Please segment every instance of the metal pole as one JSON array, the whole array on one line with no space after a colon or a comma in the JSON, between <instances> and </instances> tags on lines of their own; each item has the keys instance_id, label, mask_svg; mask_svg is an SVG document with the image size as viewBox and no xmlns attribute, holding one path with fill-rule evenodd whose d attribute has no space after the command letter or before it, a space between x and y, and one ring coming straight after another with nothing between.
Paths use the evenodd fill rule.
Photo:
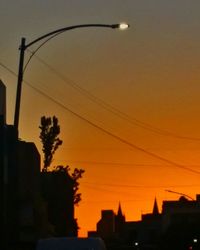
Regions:
<instances>
[{"instance_id":1,"label":"metal pole","mask_svg":"<svg viewBox=\"0 0 200 250\"><path fill-rule=\"evenodd\" d=\"M164 191L168 192L181 195L185 197L187 197L192 200L194 201L194 199L190 196L186 194L178 192L171 190L166 190Z\"/></svg>"},{"instance_id":2,"label":"metal pole","mask_svg":"<svg viewBox=\"0 0 200 250\"><path fill-rule=\"evenodd\" d=\"M16 101L15 110L14 123L14 127L17 133L18 133L19 117L20 108L21 92L23 77L23 71L24 59L25 45L25 38L22 38L21 41L21 45L19 49L20 51L19 67L18 72L18 81L17 86Z\"/></svg>"}]
</instances>

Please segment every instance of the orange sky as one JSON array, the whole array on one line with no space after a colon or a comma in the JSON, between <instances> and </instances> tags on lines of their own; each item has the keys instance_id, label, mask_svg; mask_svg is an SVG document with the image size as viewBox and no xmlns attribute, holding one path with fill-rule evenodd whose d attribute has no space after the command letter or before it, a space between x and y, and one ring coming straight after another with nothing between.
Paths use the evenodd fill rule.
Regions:
<instances>
[{"instance_id":1,"label":"orange sky","mask_svg":"<svg viewBox=\"0 0 200 250\"><path fill-rule=\"evenodd\" d=\"M200 115L200 77L199 68L200 48L200 32L200 2L181 0L167 1L163 0L121 1L116 0L104 1L77 0L73 1L26 1L20 0L16 3L6 0L2 0L0 4L1 37L0 52L0 77L7 86L7 123L13 123L16 83L16 77L3 67L2 64L17 73L18 61L18 49L21 37L25 36L29 42L39 36L61 27L87 23L115 23L126 20L131 26L129 30L123 32L115 30L99 29L85 29L67 32L52 40L36 53L39 58L33 57L25 73L25 80L33 86L64 106L64 108L39 93L26 84L23 85L20 119L20 137L24 140L35 142L39 150L41 150L39 139L39 120L42 115L58 117L61 127L61 138L65 141L56 154L53 165L62 164L86 169L81 185L82 201L76 211L81 235L86 235L87 230L94 230L102 209L112 209L116 210L120 201L127 220L139 219L142 213L151 212L155 196L160 208L164 199L177 199L178 195L164 192L168 189L187 194L193 197L199 192L199 174L189 170L200 171ZM149 155L135 148L137 147L166 159L168 162ZM78 115L74 115L65 109L69 109ZM33 45L32 50L38 48Z\"/></svg>"}]
</instances>

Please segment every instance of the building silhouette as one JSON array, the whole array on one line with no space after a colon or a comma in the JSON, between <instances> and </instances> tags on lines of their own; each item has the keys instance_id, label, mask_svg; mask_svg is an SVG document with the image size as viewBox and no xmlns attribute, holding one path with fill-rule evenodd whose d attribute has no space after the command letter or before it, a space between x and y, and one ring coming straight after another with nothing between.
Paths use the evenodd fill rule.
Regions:
<instances>
[{"instance_id":1,"label":"building silhouette","mask_svg":"<svg viewBox=\"0 0 200 250\"><path fill-rule=\"evenodd\" d=\"M119 203L118 211L116 215L115 216L115 233L117 237L118 237L123 234L124 230L125 220L125 216L122 211L121 204Z\"/></svg>"},{"instance_id":2,"label":"building silhouette","mask_svg":"<svg viewBox=\"0 0 200 250\"><path fill-rule=\"evenodd\" d=\"M6 122L6 87L0 79L0 114L1 124L5 124Z\"/></svg>"},{"instance_id":3,"label":"building silhouette","mask_svg":"<svg viewBox=\"0 0 200 250\"><path fill-rule=\"evenodd\" d=\"M1 199L0 206L0 213L2 225L0 233L2 249L16 249L19 244L24 244L35 241L38 237L38 228L37 221L39 221L36 217L37 212L40 208L36 204L40 191L39 187L40 179L40 156L38 151L33 142L26 142L18 139L18 134L13 125L8 125L6 122L6 88L2 81L0 81L0 195Z\"/></svg>"},{"instance_id":4,"label":"building silhouette","mask_svg":"<svg viewBox=\"0 0 200 250\"><path fill-rule=\"evenodd\" d=\"M198 193L196 196L196 200L190 200L183 196L182 195L178 201L163 201L162 210L162 233L163 237L162 242L163 249L190 249L200 249L200 196Z\"/></svg>"},{"instance_id":5,"label":"building silhouette","mask_svg":"<svg viewBox=\"0 0 200 250\"><path fill-rule=\"evenodd\" d=\"M152 213L142 214L140 221L126 221L120 205L119 206L117 214L115 214L113 210L103 210L101 214L101 218L97 225L97 231L93 232L88 232L88 236L95 236L102 237L105 241L108 249L114 250L118 249L123 250L131 249L150 250L169 250L200 249L200 195L196 195L196 200L189 200L182 195L179 200L171 201L163 201L161 214L159 211L156 199L154 201Z\"/></svg>"},{"instance_id":6,"label":"building silhouette","mask_svg":"<svg viewBox=\"0 0 200 250\"><path fill-rule=\"evenodd\" d=\"M116 216L113 210L102 210L101 213L101 218L97 223L97 234L99 234L103 239L109 241L107 240L112 240L114 238L115 230L115 216Z\"/></svg>"},{"instance_id":7,"label":"building silhouette","mask_svg":"<svg viewBox=\"0 0 200 250\"><path fill-rule=\"evenodd\" d=\"M23 246L34 243L40 238L50 237L55 236L59 237L64 236L77 236L78 230L76 219L74 219L74 181L67 171L57 171L44 173L40 171L40 155L34 143L25 141L18 139L18 133L13 125L6 124L6 88L2 81L0 81L0 195L1 199L0 204L0 217L2 224L0 228L0 235L1 249L10 249L14 250L19 248L21 250Z\"/></svg>"}]
</instances>

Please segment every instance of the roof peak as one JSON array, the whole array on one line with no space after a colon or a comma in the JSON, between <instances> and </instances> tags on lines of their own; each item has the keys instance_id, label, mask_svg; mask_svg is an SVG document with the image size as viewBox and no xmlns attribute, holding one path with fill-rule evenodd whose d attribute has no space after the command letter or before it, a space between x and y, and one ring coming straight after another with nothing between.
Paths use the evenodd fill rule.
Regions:
<instances>
[{"instance_id":1,"label":"roof peak","mask_svg":"<svg viewBox=\"0 0 200 250\"><path fill-rule=\"evenodd\" d=\"M157 200L155 197L153 208L153 212L154 216L155 214L159 214L158 203L157 205Z\"/></svg>"},{"instance_id":2,"label":"roof peak","mask_svg":"<svg viewBox=\"0 0 200 250\"><path fill-rule=\"evenodd\" d=\"M119 216L123 216L121 207L121 203L119 202L118 210L117 215Z\"/></svg>"}]
</instances>

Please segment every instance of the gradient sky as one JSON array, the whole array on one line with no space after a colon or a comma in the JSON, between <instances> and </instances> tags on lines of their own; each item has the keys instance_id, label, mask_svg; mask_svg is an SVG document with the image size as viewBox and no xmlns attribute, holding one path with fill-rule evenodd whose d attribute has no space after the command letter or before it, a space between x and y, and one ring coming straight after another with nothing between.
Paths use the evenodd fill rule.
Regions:
<instances>
[{"instance_id":1,"label":"gradient sky","mask_svg":"<svg viewBox=\"0 0 200 250\"><path fill-rule=\"evenodd\" d=\"M0 0L0 24L1 30L0 51L0 77L7 87L7 123L13 124L16 87L16 78L5 67L17 73L20 40L23 35L29 42L38 37L53 30L67 26L89 23L103 23L110 24L125 21L131 25L130 29L122 32L117 30L93 28L69 31L53 39L38 51L37 57L33 57L26 70L24 78L32 86L55 100L54 102L32 88L26 82L23 86L20 119L20 136L23 140L35 142L41 153L38 126L42 115L58 117L61 127L61 137L64 143L55 156L53 165L62 164L86 169L86 173L81 181L82 202L76 209L76 215L80 228L80 235L86 235L86 230L94 230L102 209L112 209L116 210L120 201L127 220L135 220L140 219L141 214L152 211L153 201L156 196L161 210L162 200L178 199L178 195L168 193L164 190L169 189L189 195L194 198L200 187L200 47L200 0L174 0L119 0L75 0L71 1L35 0ZM77 116L66 110L70 108ZM31 55L27 51L26 60ZM55 103L59 101L65 108ZM37 46L30 47L33 51Z\"/></svg>"}]
</instances>

